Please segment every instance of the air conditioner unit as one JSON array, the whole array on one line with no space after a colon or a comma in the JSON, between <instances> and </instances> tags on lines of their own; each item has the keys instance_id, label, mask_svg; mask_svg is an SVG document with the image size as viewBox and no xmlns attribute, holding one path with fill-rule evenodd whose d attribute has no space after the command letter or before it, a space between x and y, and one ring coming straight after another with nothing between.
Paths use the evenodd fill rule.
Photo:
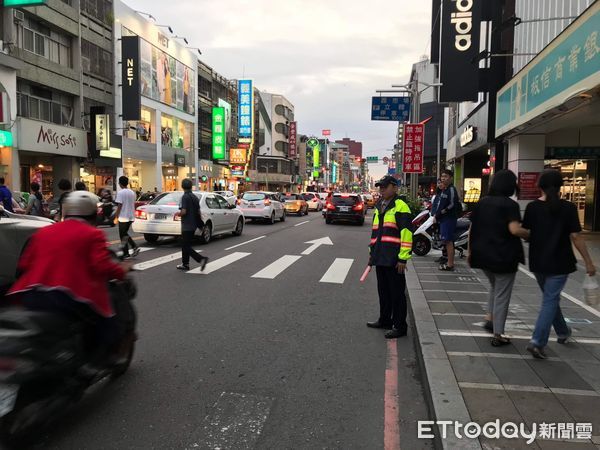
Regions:
<instances>
[{"instance_id":1,"label":"air conditioner unit","mask_svg":"<svg viewBox=\"0 0 600 450\"><path fill-rule=\"evenodd\" d=\"M24 12L20 10L14 9L13 16L14 14L14 21L17 22L24 22L25 18Z\"/></svg>"}]
</instances>

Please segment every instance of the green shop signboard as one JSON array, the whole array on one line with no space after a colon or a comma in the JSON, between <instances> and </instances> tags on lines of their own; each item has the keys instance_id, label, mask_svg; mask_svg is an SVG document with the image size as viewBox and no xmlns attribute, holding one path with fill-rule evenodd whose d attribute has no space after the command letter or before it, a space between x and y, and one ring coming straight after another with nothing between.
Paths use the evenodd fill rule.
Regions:
<instances>
[{"instance_id":1,"label":"green shop signboard","mask_svg":"<svg viewBox=\"0 0 600 450\"><path fill-rule=\"evenodd\" d=\"M11 132L10 131L0 130L0 147L12 147L13 145L13 137Z\"/></svg>"},{"instance_id":2,"label":"green shop signboard","mask_svg":"<svg viewBox=\"0 0 600 450\"><path fill-rule=\"evenodd\" d=\"M33 6L42 5L47 3L47 0L4 0L4 6L7 7L18 7Z\"/></svg>"},{"instance_id":3,"label":"green shop signboard","mask_svg":"<svg viewBox=\"0 0 600 450\"><path fill-rule=\"evenodd\" d=\"M594 88L600 84L600 2L596 2L582 15L578 18L560 35L553 41L510 81L498 93L496 128L497 137L535 118L548 111L561 105L574 96Z\"/></svg>"},{"instance_id":4,"label":"green shop signboard","mask_svg":"<svg viewBox=\"0 0 600 450\"><path fill-rule=\"evenodd\" d=\"M225 107L213 107L212 114L212 157L214 160L225 159L226 155L225 149L226 145L225 132Z\"/></svg>"},{"instance_id":5,"label":"green shop signboard","mask_svg":"<svg viewBox=\"0 0 600 450\"><path fill-rule=\"evenodd\" d=\"M320 170L320 144L317 138L312 138L307 141L307 146L313 149L313 177L318 178L320 175L319 168Z\"/></svg>"}]
</instances>

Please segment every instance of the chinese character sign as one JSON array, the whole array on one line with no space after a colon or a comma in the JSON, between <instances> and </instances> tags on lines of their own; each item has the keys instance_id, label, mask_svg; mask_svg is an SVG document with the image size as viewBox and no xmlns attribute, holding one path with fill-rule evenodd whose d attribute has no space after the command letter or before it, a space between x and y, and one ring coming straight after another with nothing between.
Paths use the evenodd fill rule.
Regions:
<instances>
[{"instance_id":1,"label":"chinese character sign","mask_svg":"<svg viewBox=\"0 0 600 450\"><path fill-rule=\"evenodd\" d=\"M295 158L297 155L297 122L293 121L289 123L289 149L288 154L289 158Z\"/></svg>"},{"instance_id":2,"label":"chinese character sign","mask_svg":"<svg viewBox=\"0 0 600 450\"><path fill-rule=\"evenodd\" d=\"M238 103L239 111L238 115L239 119L238 133L240 138L253 138L254 111L254 107L253 84L252 80L246 79L238 80Z\"/></svg>"},{"instance_id":3,"label":"chinese character sign","mask_svg":"<svg viewBox=\"0 0 600 450\"><path fill-rule=\"evenodd\" d=\"M246 153L246 149L242 148L233 148L231 149L230 150L230 163L233 164L246 164L247 160Z\"/></svg>"},{"instance_id":4,"label":"chinese character sign","mask_svg":"<svg viewBox=\"0 0 600 450\"><path fill-rule=\"evenodd\" d=\"M404 173L423 173L424 140L424 124L406 124L404 128L403 153L402 169Z\"/></svg>"},{"instance_id":5,"label":"chinese character sign","mask_svg":"<svg viewBox=\"0 0 600 450\"><path fill-rule=\"evenodd\" d=\"M411 102L410 97L372 97L372 103L371 120L396 121L401 122L405 122L409 120L409 115L411 107Z\"/></svg>"},{"instance_id":6,"label":"chinese character sign","mask_svg":"<svg viewBox=\"0 0 600 450\"><path fill-rule=\"evenodd\" d=\"M225 123L225 109L222 107L213 107L212 116L212 136L213 144L212 155L213 159L224 159L226 154Z\"/></svg>"}]
</instances>

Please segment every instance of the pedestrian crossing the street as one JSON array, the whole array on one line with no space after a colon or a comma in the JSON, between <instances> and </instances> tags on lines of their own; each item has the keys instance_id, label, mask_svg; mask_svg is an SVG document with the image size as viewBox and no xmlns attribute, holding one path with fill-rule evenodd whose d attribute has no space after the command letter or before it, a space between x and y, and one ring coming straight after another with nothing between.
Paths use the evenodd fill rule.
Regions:
<instances>
[{"instance_id":1,"label":"pedestrian crossing the street","mask_svg":"<svg viewBox=\"0 0 600 450\"><path fill-rule=\"evenodd\" d=\"M268 280L275 280L301 260L306 260L310 256L294 255L283 255L283 256L267 263L264 267L252 274L249 278ZM250 252L232 252L220 258L209 261L203 272L200 267L196 267L186 273L189 275L196 275L207 276L215 273L235 269L237 264L254 254ZM354 264L354 259L350 258L333 258L330 264L319 279L319 283L323 283L335 285L342 285L347 281L349 273ZM134 267L136 271L147 271L154 268L180 260L182 251L178 251L137 263ZM145 253L156 249L156 247L140 247L140 253ZM201 248L195 250L202 252ZM257 270L261 267L257 265Z\"/></svg>"}]
</instances>

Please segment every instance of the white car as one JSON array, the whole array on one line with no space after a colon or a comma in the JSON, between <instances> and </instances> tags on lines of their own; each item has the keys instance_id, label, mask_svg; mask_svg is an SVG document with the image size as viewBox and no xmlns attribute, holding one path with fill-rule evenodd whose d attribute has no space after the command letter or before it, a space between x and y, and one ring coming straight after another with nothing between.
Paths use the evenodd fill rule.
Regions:
<instances>
[{"instance_id":1,"label":"white car","mask_svg":"<svg viewBox=\"0 0 600 450\"><path fill-rule=\"evenodd\" d=\"M235 194L231 191L214 191L214 193L220 195L226 199L228 203L235 206L236 204L237 198Z\"/></svg>"},{"instance_id":2,"label":"white car","mask_svg":"<svg viewBox=\"0 0 600 450\"><path fill-rule=\"evenodd\" d=\"M323 201L318 193L311 192L307 192L302 194L303 198L305 199L308 204L309 210L314 211L321 211L323 208Z\"/></svg>"},{"instance_id":3,"label":"white car","mask_svg":"<svg viewBox=\"0 0 600 450\"><path fill-rule=\"evenodd\" d=\"M174 191L160 194L148 204L136 208L136 216L133 226L133 232L144 234L144 239L150 243L156 242L160 236L181 236L181 218L179 212L179 207L184 191ZM201 215L205 227L196 230L196 235L200 236L202 242L207 243L215 236L230 233L237 236L242 235L245 220L242 212L231 205L221 196L208 192L193 191L200 201Z\"/></svg>"},{"instance_id":4,"label":"white car","mask_svg":"<svg viewBox=\"0 0 600 450\"><path fill-rule=\"evenodd\" d=\"M285 221L286 215L284 206L281 201L278 193L250 191L243 194L242 198L238 202L237 208L242 211L245 217L254 220L266 220L272 224L274 224L276 220Z\"/></svg>"},{"instance_id":5,"label":"white car","mask_svg":"<svg viewBox=\"0 0 600 450\"><path fill-rule=\"evenodd\" d=\"M6 211L0 204L0 253L2 262L0 265L0 287L12 284L16 278L17 263L29 238L37 231L41 228L51 225L55 222L46 218L16 214Z\"/></svg>"}]
</instances>

